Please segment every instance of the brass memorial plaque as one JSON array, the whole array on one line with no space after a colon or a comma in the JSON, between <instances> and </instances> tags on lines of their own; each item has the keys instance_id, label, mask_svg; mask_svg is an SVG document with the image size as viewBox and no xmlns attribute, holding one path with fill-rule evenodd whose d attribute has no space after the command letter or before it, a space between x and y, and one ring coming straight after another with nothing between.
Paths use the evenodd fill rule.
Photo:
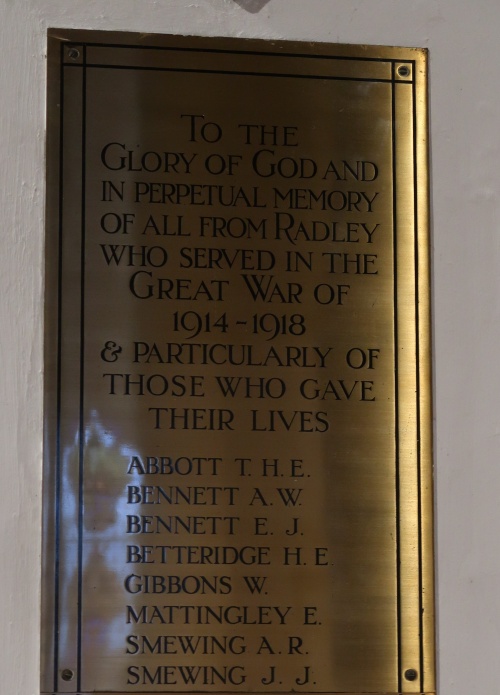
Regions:
<instances>
[{"instance_id":1,"label":"brass memorial plaque","mask_svg":"<svg viewBox=\"0 0 500 695\"><path fill-rule=\"evenodd\" d=\"M428 217L426 53L417 49L52 30L49 36L49 84L44 561L42 688L43 693L429 693L434 691Z\"/></svg>"}]
</instances>

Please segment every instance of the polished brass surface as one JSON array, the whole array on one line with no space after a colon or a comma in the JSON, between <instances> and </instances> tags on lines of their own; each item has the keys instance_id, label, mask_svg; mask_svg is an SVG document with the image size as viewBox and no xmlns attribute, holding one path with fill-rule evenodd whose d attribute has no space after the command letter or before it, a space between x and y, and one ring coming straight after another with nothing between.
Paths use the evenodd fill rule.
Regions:
<instances>
[{"instance_id":1,"label":"polished brass surface","mask_svg":"<svg viewBox=\"0 0 500 695\"><path fill-rule=\"evenodd\" d=\"M49 34L45 484L42 685L43 693L297 692L308 693L434 693L433 587L426 53L421 49L351 46L53 30Z\"/></svg>"}]
</instances>

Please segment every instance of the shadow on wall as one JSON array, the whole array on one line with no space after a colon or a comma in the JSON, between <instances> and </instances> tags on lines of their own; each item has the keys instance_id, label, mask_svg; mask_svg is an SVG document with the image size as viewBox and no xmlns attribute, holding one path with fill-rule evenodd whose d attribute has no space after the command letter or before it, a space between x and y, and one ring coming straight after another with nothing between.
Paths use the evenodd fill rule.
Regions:
<instances>
[{"instance_id":1,"label":"shadow on wall","mask_svg":"<svg viewBox=\"0 0 500 695\"><path fill-rule=\"evenodd\" d=\"M271 0L235 0L236 3L245 10L251 13L257 13Z\"/></svg>"}]
</instances>

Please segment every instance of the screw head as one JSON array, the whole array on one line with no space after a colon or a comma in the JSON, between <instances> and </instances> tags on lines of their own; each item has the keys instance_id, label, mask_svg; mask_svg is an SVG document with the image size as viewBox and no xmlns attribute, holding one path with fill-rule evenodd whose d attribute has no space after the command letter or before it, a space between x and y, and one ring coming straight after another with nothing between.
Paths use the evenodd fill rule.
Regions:
<instances>
[{"instance_id":1,"label":"screw head","mask_svg":"<svg viewBox=\"0 0 500 695\"><path fill-rule=\"evenodd\" d=\"M61 673L61 676L62 680L66 681L70 681L72 680L74 676L74 672L70 669L63 669Z\"/></svg>"},{"instance_id":2,"label":"screw head","mask_svg":"<svg viewBox=\"0 0 500 695\"><path fill-rule=\"evenodd\" d=\"M68 57L73 60L77 60L80 56L80 52L77 48L73 47L68 50Z\"/></svg>"},{"instance_id":3,"label":"screw head","mask_svg":"<svg viewBox=\"0 0 500 695\"><path fill-rule=\"evenodd\" d=\"M407 669L404 674L405 679L409 681L414 681L417 679L418 675L417 671L414 669Z\"/></svg>"},{"instance_id":4,"label":"screw head","mask_svg":"<svg viewBox=\"0 0 500 695\"><path fill-rule=\"evenodd\" d=\"M400 65L402 66L399 66L397 71L399 76L402 77L407 77L410 75L410 71L409 67L405 65Z\"/></svg>"}]
</instances>

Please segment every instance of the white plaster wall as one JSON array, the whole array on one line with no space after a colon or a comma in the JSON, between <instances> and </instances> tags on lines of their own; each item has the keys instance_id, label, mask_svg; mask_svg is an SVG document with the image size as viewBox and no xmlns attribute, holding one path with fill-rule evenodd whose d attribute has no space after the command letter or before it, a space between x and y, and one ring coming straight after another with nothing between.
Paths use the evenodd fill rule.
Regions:
<instances>
[{"instance_id":1,"label":"white plaster wall","mask_svg":"<svg viewBox=\"0 0 500 695\"><path fill-rule=\"evenodd\" d=\"M500 4L493 0L211 0L0 0L0 209L1 213L0 290L1 398L0 579L0 695L34 695L38 690L42 405L42 368L45 58L46 29L51 26L418 46L429 47L431 54L432 177L433 199L433 272L436 446L439 664L440 695L494 694L500 692L500 385L499 381L500 305L500 200L498 171L500 166Z\"/></svg>"}]
</instances>

